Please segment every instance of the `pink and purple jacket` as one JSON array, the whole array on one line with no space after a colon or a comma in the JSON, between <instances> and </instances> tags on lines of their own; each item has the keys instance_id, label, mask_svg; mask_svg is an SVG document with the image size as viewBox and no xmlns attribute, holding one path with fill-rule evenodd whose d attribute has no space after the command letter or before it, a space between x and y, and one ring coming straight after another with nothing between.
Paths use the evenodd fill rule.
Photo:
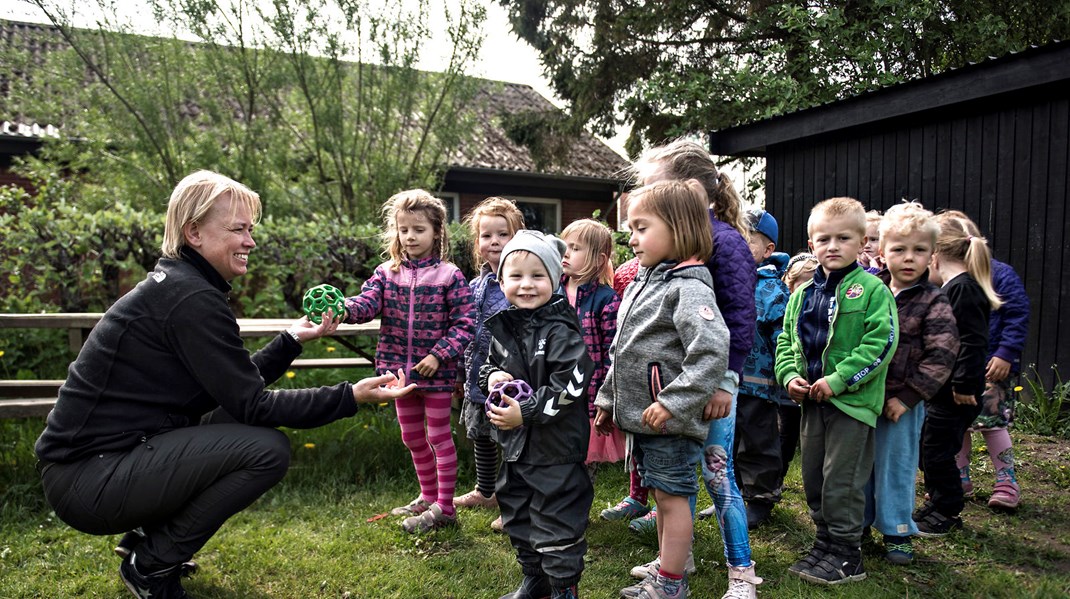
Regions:
<instances>
[{"instance_id":1,"label":"pink and purple jacket","mask_svg":"<svg viewBox=\"0 0 1070 599\"><path fill-rule=\"evenodd\" d=\"M377 374L404 370L408 381L418 383L418 388L424 391L452 391L458 376L457 367L458 359L472 339L475 330L474 307L470 288L460 270L454 265L433 256L416 260L404 260L397 272L391 271L388 262L378 266L372 276L363 283L360 295L346 298L346 323L363 323L380 316L381 325L375 363ZM431 379L424 378L411 369L429 354L434 354L441 364Z\"/></svg>"},{"instance_id":2,"label":"pink and purple jacket","mask_svg":"<svg viewBox=\"0 0 1070 599\"><path fill-rule=\"evenodd\" d=\"M587 353L595 365L588 389L588 416L593 418L596 412L594 401L611 364L610 347L615 336L620 297L610 286L593 281L578 286L575 301L575 308L580 322ZM566 297L568 277L564 276L558 290L559 295Z\"/></svg>"}]
</instances>

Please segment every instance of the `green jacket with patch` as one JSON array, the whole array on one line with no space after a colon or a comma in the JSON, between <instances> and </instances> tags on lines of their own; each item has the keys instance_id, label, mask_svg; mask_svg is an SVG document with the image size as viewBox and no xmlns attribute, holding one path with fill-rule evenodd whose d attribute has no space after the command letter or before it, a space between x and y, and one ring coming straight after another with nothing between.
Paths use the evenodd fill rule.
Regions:
<instances>
[{"instance_id":1,"label":"green jacket with patch","mask_svg":"<svg viewBox=\"0 0 1070 599\"><path fill-rule=\"evenodd\" d=\"M815 370L822 374L834 395L829 399L836 407L851 417L874 427L884 405L885 382L889 364L898 344L898 316L894 296L881 280L859 268L853 268L836 283L834 276L829 286L821 271L815 274L814 280L803 285L791 295L785 314L783 331L777 342L775 373L778 381L786 388L791 380L799 376L811 384L816 382ZM824 332L819 369L811 369L808 375L804 330ZM806 343L815 343L814 335L806 337ZM811 319L802 327L801 319Z\"/></svg>"}]
</instances>

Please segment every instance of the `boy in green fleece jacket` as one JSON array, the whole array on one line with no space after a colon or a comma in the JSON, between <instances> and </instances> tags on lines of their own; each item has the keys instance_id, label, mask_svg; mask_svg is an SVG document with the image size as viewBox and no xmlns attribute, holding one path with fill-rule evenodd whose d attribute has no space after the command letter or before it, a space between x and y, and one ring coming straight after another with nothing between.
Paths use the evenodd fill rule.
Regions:
<instances>
[{"instance_id":1,"label":"boy in green fleece jacket","mask_svg":"<svg viewBox=\"0 0 1070 599\"><path fill-rule=\"evenodd\" d=\"M808 220L808 244L821 265L812 280L793 292L785 312L783 332L777 342L775 374L793 401L802 404L801 441L802 476L807 503L818 533L811 552L788 570L811 583L836 584L865 579L860 547L865 504L864 487L873 468L875 427L883 408L886 370L898 342L898 320L894 297L881 281L857 265L857 255L866 242L866 220L864 207L852 198L831 198L815 205Z\"/></svg>"}]
</instances>

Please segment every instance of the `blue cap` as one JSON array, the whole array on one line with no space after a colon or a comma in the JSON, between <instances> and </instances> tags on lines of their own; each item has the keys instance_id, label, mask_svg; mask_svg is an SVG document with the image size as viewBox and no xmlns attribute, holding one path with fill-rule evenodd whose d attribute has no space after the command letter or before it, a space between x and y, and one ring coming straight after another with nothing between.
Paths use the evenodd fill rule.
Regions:
<instances>
[{"instance_id":1,"label":"blue cap","mask_svg":"<svg viewBox=\"0 0 1070 599\"><path fill-rule=\"evenodd\" d=\"M778 240L778 225L776 220L771 214L764 210L756 209L748 212L749 223L752 231L756 231L764 235L776 244Z\"/></svg>"}]
</instances>

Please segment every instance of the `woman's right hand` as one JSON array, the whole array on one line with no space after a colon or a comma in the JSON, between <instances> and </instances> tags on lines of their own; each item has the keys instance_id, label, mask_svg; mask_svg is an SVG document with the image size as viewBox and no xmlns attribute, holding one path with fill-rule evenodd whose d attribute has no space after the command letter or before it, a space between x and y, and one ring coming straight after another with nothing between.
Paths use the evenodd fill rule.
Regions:
<instances>
[{"instance_id":1,"label":"woman's right hand","mask_svg":"<svg viewBox=\"0 0 1070 599\"><path fill-rule=\"evenodd\" d=\"M400 369L397 374L389 373L380 376L365 378L353 384L353 398L358 403L380 403L394 400L411 392L416 388L416 383L406 385L404 372Z\"/></svg>"}]
</instances>

